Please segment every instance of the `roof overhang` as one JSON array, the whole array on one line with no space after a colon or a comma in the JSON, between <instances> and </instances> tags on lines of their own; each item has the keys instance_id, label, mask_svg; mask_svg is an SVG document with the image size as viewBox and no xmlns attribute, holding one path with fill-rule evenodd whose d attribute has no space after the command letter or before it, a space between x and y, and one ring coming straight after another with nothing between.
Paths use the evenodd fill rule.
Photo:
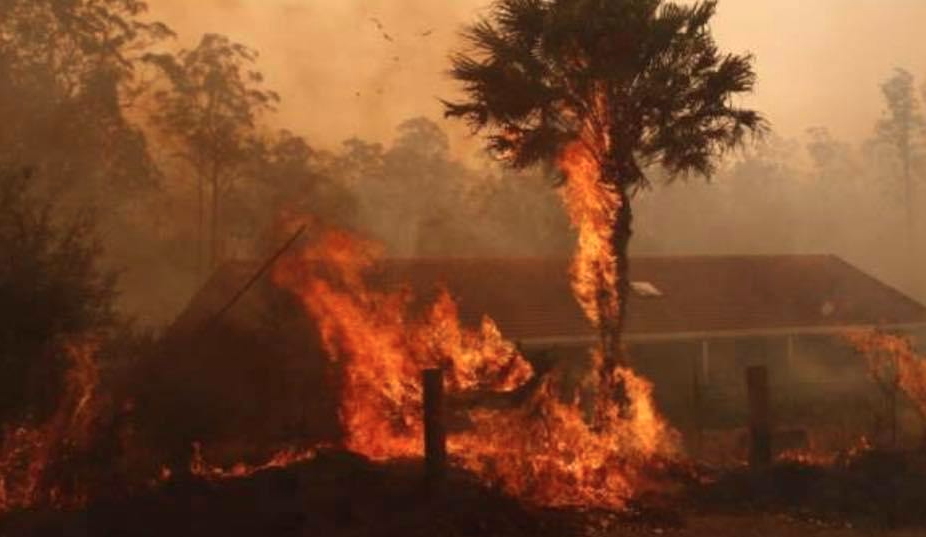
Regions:
<instances>
[{"instance_id":1,"label":"roof overhang","mask_svg":"<svg viewBox=\"0 0 926 537\"><path fill-rule=\"evenodd\" d=\"M799 327L784 327L780 328L682 332L641 334L625 333L623 339L626 343L639 344L678 341L697 341L751 337L781 337L807 335L836 335L855 330L866 330L909 331L926 330L926 322L908 323ZM519 346L527 350L536 350L557 347L567 347L590 346L598 342L598 336L589 334L580 336L564 336L518 339Z\"/></svg>"}]
</instances>

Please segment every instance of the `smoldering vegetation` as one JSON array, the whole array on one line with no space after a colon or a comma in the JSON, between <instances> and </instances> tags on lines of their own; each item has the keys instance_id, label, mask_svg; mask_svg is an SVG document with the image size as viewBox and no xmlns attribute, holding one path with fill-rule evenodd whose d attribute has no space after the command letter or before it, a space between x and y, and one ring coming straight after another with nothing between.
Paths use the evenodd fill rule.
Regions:
<instances>
[{"instance_id":1,"label":"smoldering vegetation","mask_svg":"<svg viewBox=\"0 0 926 537\"><path fill-rule=\"evenodd\" d=\"M288 103L263 76L264 57L229 36L183 36L184 49L169 26L148 20L143 4L132 0L11 0L0 5L0 225L0 310L6 319L0 334L0 415L4 433L50 420L67 392L68 343L92 334L100 364L93 399L100 409L98 444L66 447L78 453L110 453L120 441L143 461L145 475L156 475L159 464L183 466L193 440L224 446L230 459L263 457L235 440L275 444L337 440L338 422L317 333L298 312L298 305L278 290L259 288L249 295L246 311L222 320L220 335L198 338L203 321L240 288L241 277L211 291L202 287L243 262L245 276L283 242L280 219L300 214L381 242L385 257L568 257L575 243L555 187L562 180L555 169L508 170L488 154L463 157L437 118L410 114L384 139L351 138L332 148L292 130L280 130L274 112ZM926 167L921 136L900 137L898 125L919 125L917 108L919 85L897 99L885 85L885 108L890 111L863 141L838 140L821 126L794 140L772 135L726 160L711 181L659 180L637 194L634 252L640 254L836 253L916 297L926 300L926 280L917 269L925 259L926 218L919 215ZM129 416L147 425L128 440L116 439ZM837 368L798 372L807 378L834 377ZM216 294L198 315L194 298ZM180 312L196 314L187 325ZM268 322L265 308L280 315ZM885 67L886 81L898 77ZM241 427L253 433L241 440Z\"/></svg>"}]
</instances>

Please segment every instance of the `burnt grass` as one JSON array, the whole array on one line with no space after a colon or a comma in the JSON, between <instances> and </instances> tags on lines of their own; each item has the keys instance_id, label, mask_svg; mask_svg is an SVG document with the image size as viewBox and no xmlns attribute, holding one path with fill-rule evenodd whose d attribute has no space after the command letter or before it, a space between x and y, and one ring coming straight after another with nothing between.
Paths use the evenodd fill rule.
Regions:
<instances>
[{"instance_id":1,"label":"burnt grass","mask_svg":"<svg viewBox=\"0 0 926 537\"><path fill-rule=\"evenodd\" d=\"M926 452L908 452L870 451L851 458L846 458L828 466L815 466L783 461L763 469L741 468L720 473L708 483L693 487L688 494L691 508L705 512L741 513L760 511L787 515L795 519L817 523L875 529L894 529L926 526Z\"/></svg>"},{"instance_id":2,"label":"burnt grass","mask_svg":"<svg viewBox=\"0 0 926 537\"><path fill-rule=\"evenodd\" d=\"M640 497L622 514L583 509L541 509L527 505L481 483L465 472L452 471L440 487L427 485L420 460L378 464L352 454L324 451L311 461L286 468L263 471L247 478L210 481L189 476L172 480L153 489L122 498L95 501L83 509L70 511L36 510L11 514L0 520L0 536L124 537L173 536L332 536L538 536L653 534L679 532L686 535L686 520L715 516L783 515L795 522L882 529L926 526L926 458L925 454L871 452L824 467L782 462L761 470L742 468L717 471L707 479L694 479L684 471L675 476L679 485L672 493Z\"/></svg>"},{"instance_id":3,"label":"burnt grass","mask_svg":"<svg viewBox=\"0 0 926 537\"><path fill-rule=\"evenodd\" d=\"M85 509L70 512L42 511L16 513L0 521L0 536L97 536L104 537L221 536L226 537L249 536L409 536L554 536L579 534L585 517L562 511L536 510L480 484L466 473L451 472L441 487L428 486L419 461L375 464L357 456L340 452L327 452L306 463L261 472L246 478L208 481L193 477L174 479L153 490L124 499L94 502Z\"/></svg>"}]
</instances>

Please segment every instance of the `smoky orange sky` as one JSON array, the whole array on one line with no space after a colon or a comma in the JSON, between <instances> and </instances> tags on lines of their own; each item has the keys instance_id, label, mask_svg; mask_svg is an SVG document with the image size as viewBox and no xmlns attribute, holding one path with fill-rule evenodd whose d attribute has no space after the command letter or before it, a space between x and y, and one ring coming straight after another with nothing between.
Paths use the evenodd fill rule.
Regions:
<instances>
[{"instance_id":1,"label":"smoky orange sky","mask_svg":"<svg viewBox=\"0 0 926 537\"><path fill-rule=\"evenodd\" d=\"M152 15L170 24L180 35L178 45L190 46L205 32L223 33L261 52L260 65L270 85L284 97L275 124L305 135L314 145L331 148L350 136L379 140L388 139L399 121L420 114L439 120L442 111L438 98L453 98L456 88L446 75L448 53L456 47L458 29L486 8L489 0L151 0ZM827 126L838 137L857 142L870 134L882 108L879 84L898 66L911 70L921 83L926 76L926 0L722 0L713 26L719 43L726 51L754 53L760 81L756 93L746 101L765 113L781 136L798 137L810 126ZM443 122L455 137L460 152L476 148L476 140L466 140L466 131L460 124ZM382 22L381 32L372 18Z\"/></svg>"}]
</instances>

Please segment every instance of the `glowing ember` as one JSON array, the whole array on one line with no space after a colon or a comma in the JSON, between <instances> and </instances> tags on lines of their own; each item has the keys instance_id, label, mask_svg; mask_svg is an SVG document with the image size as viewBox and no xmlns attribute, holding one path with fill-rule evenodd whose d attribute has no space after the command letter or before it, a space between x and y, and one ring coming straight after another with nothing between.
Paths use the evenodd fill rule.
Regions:
<instances>
[{"instance_id":1,"label":"glowing ember","mask_svg":"<svg viewBox=\"0 0 926 537\"><path fill-rule=\"evenodd\" d=\"M90 440L90 427L96 415L94 404L99 378L94 356L97 344L88 340L69 344L65 348L71 364L66 381L66 390L55 413L45 424L35 427L22 427L4 432L3 441L0 445L0 512L42 504L53 505L76 505L83 502L85 496L79 489L79 484L70 483L66 489L62 486L59 466L69 450L85 447Z\"/></svg>"},{"instance_id":2,"label":"glowing ember","mask_svg":"<svg viewBox=\"0 0 926 537\"><path fill-rule=\"evenodd\" d=\"M410 290L373 291L365 285L363 272L375 265L375 248L341 231L326 231L297 255L290 256L278 265L274 275L276 283L295 292L318 324L327 353L344 368L340 410L348 448L376 460L422 455L422 405L421 370L442 366L450 396L467 391L507 392L523 386L532 376L531 368L512 343L504 340L493 322L486 317L477 331L460 326L455 303L446 291L440 293L434 303L416 315ZM452 460L514 494L546 505L623 506L626 499L647 486L645 470L651 463L674 452L674 435L657 416L650 396L651 386L623 368L614 373L626 386L632 401L625 410L607 401L595 403L602 415L592 428L580 399L560 401L557 377L545 378L528 403L512 409L470 410L471 427L465 432L451 432L448 443ZM589 375L587 388L598 394L607 393L597 375ZM596 368L601 368L602 354L595 352Z\"/></svg>"},{"instance_id":3,"label":"glowing ember","mask_svg":"<svg viewBox=\"0 0 926 537\"><path fill-rule=\"evenodd\" d=\"M250 465L239 462L227 468L209 464L203 456L201 445L196 442L193 446L193 456L189 466L191 474L204 479L215 480L245 478L259 472L275 468L283 468L296 464L314 459L318 452L313 448L306 449L286 448L276 453L265 463L258 465ZM170 479L171 473L169 469L163 468L161 478L166 481Z\"/></svg>"},{"instance_id":4,"label":"glowing ember","mask_svg":"<svg viewBox=\"0 0 926 537\"><path fill-rule=\"evenodd\" d=\"M846 448L837 450L827 450L812 444L808 448L789 450L778 455L777 459L780 461L786 461L808 466L817 466L821 467L832 466L841 461L846 461L854 459L867 452L872 451L872 446L865 435L859 437L855 443Z\"/></svg>"}]
</instances>

